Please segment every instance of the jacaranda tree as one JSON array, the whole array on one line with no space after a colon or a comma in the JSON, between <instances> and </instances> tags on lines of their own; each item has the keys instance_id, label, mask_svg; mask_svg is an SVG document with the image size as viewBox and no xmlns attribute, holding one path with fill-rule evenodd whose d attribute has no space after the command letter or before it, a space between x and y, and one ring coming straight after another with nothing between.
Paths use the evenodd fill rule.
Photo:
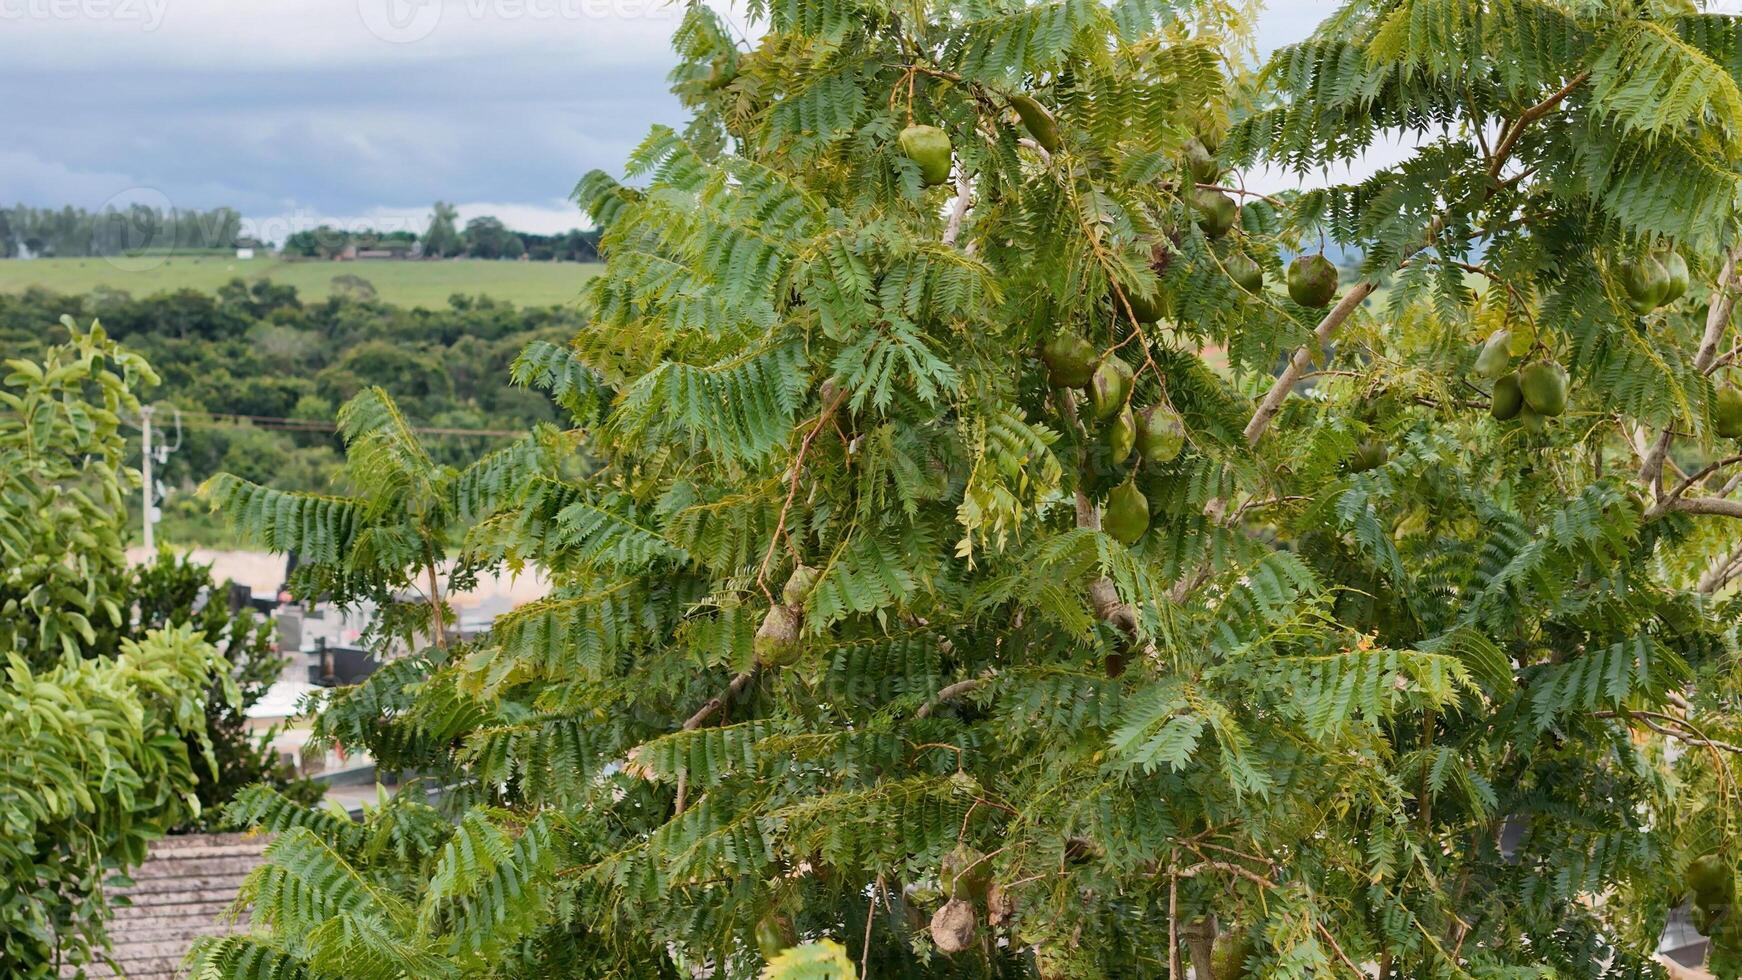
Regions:
<instances>
[{"instance_id":1,"label":"jacaranda tree","mask_svg":"<svg viewBox=\"0 0 1742 980\"><path fill-rule=\"evenodd\" d=\"M1244 62L1246 4L1149 0L752 0L752 45L693 4L677 36L676 90L695 113L684 131L656 128L629 160L628 183L591 173L576 198L606 230L590 325L570 345L529 348L516 377L549 389L574 420L462 473L431 474L376 395L348 415L360 494L316 499L221 483L242 529L316 559L309 576L341 600L417 583L451 542L462 568L539 566L555 587L474 642L428 645L326 702L319 730L445 790L402 794L356 824L255 791L234 816L279 834L246 893L254 928L199 950L199 977L715 976L788 975L1120 977L1646 977L1670 911L1686 901L1721 977L1742 974L1742 916L1730 910L1742 846L1734 771L1742 740L1732 579L1742 561L1742 396L1731 386L1742 124L1738 22L1675 0L1357 0L1256 71ZM1304 191L1269 197L1244 188L1252 167L1311 176ZM1360 263L1343 282L1322 252L1335 244Z\"/></svg>"}]
</instances>

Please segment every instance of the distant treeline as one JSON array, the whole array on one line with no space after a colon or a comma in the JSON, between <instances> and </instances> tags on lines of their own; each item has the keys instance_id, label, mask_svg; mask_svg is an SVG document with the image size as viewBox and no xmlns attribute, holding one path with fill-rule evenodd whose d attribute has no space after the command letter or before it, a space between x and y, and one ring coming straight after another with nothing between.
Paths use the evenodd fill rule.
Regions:
<instances>
[{"instance_id":1,"label":"distant treeline","mask_svg":"<svg viewBox=\"0 0 1742 980\"><path fill-rule=\"evenodd\" d=\"M241 215L228 207L208 211L154 208L138 204L93 212L78 208L46 209L20 205L0 211L0 258L31 257L100 257L142 252L194 251L263 245L244 235ZM349 250L386 250L402 257L442 258L525 259L536 261L598 261L599 231L574 229L550 236L510 229L496 216L479 216L458 227L455 207L436 201L428 228L420 235L410 230L384 231L364 228L350 229L324 224L289 235L281 249L286 256L329 259L343 256Z\"/></svg>"},{"instance_id":2,"label":"distant treeline","mask_svg":"<svg viewBox=\"0 0 1742 980\"><path fill-rule=\"evenodd\" d=\"M420 236L408 231L384 232L369 230L350 230L324 225L295 233L286 240L281 251L288 256L329 259L343 255L348 248L402 252L408 257L438 258L463 257L486 259L526 259L534 261L599 261L599 231L573 229L553 236L511 230L495 216L475 217L448 236L427 234Z\"/></svg>"},{"instance_id":3,"label":"distant treeline","mask_svg":"<svg viewBox=\"0 0 1742 980\"><path fill-rule=\"evenodd\" d=\"M241 214L227 207L207 211L175 209L167 211L138 204L94 212L72 207L53 209L20 205L0 210L0 257L40 256L47 257L117 256L139 251L202 250L230 247L241 233Z\"/></svg>"}]
</instances>

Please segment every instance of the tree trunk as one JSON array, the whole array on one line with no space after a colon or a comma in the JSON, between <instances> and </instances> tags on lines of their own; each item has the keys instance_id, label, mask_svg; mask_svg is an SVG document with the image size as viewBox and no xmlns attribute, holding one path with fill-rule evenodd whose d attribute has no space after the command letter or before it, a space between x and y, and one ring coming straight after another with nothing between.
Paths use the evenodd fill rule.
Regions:
<instances>
[{"instance_id":1,"label":"tree trunk","mask_svg":"<svg viewBox=\"0 0 1742 980\"><path fill-rule=\"evenodd\" d=\"M1182 931L1188 946L1194 976L1199 980L1219 980L1213 974L1213 959L1214 945L1218 931L1217 917L1212 915L1194 921L1186 925Z\"/></svg>"}]
</instances>

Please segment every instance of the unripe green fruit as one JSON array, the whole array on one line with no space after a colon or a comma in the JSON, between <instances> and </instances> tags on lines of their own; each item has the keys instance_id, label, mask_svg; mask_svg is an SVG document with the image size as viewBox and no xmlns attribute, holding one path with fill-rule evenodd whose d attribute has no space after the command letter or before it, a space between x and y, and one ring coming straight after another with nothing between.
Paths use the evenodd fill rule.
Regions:
<instances>
[{"instance_id":1,"label":"unripe green fruit","mask_svg":"<svg viewBox=\"0 0 1742 980\"><path fill-rule=\"evenodd\" d=\"M1675 250L1666 250L1658 256L1668 276L1668 282L1662 303L1671 303L1682 297L1690 287L1690 273L1685 259Z\"/></svg>"},{"instance_id":2,"label":"unripe green fruit","mask_svg":"<svg viewBox=\"0 0 1742 980\"><path fill-rule=\"evenodd\" d=\"M797 944L797 935L796 930L790 918L783 914L771 912L760 919L755 926L755 937L758 949L765 960L772 960L785 950Z\"/></svg>"},{"instance_id":3,"label":"unripe green fruit","mask_svg":"<svg viewBox=\"0 0 1742 980\"><path fill-rule=\"evenodd\" d=\"M944 183L949 179L952 147L949 136L941 129L927 125L912 125L903 129L898 138L899 147L904 154L918 165L923 183L929 187Z\"/></svg>"},{"instance_id":4,"label":"unripe green fruit","mask_svg":"<svg viewBox=\"0 0 1742 980\"><path fill-rule=\"evenodd\" d=\"M1714 429L1719 436L1726 438L1742 438L1742 391L1730 385L1725 385L1718 388L1714 410Z\"/></svg>"},{"instance_id":5,"label":"unripe green fruit","mask_svg":"<svg viewBox=\"0 0 1742 980\"><path fill-rule=\"evenodd\" d=\"M1058 150L1062 146L1056 121L1050 112L1036 100L1025 94L1017 94L1010 97L1010 104L1035 142L1050 153Z\"/></svg>"},{"instance_id":6,"label":"unripe green fruit","mask_svg":"<svg viewBox=\"0 0 1742 980\"><path fill-rule=\"evenodd\" d=\"M1042 346L1041 356L1048 369L1050 383L1056 387L1079 388L1089 383L1095 367L1096 349L1079 335L1061 332Z\"/></svg>"},{"instance_id":7,"label":"unripe green fruit","mask_svg":"<svg viewBox=\"0 0 1742 980\"><path fill-rule=\"evenodd\" d=\"M1349 471L1354 472L1364 472L1382 466L1389 458L1388 447L1383 443L1369 438L1359 443L1349 462Z\"/></svg>"},{"instance_id":8,"label":"unripe green fruit","mask_svg":"<svg viewBox=\"0 0 1742 980\"><path fill-rule=\"evenodd\" d=\"M1301 307L1319 308L1326 306L1335 297L1338 285L1338 274L1336 268L1321 254L1297 256L1289 265L1286 275L1286 285L1290 298Z\"/></svg>"},{"instance_id":9,"label":"unripe green fruit","mask_svg":"<svg viewBox=\"0 0 1742 980\"><path fill-rule=\"evenodd\" d=\"M1200 191L1195 199L1194 204L1199 213L1197 223L1207 237L1213 239L1219 238L1232 229L1239 220L1240 208L1228 195L1215 191Z\"/></svg>"},{"instance_id":10,"label":"unripe green fruit","mask_svg":"<svg viewBox=\"0 0 1742 980\"><path fill-rule=\"evenodd\" d=\"M1506 373L1510 362L1510 349L1511 331L1502 329L1492 333L1485 343L1475 362L1475 373L1484 378L1496 379Z\"/></svg>"},{"instance_id":11,"label":"unripe green fruit","mask_svg":"<svg viewBox=\"0 0 1742 980\"><path fill-rule=\"evenodd\" d=\"M1220 169L1213 155L1203 142L1194 137L1188 140L1184 148L1184 156L1187 167L1194 180L1199 183L1214 183L1220 175Z\"/></svg>"},{"instance_id":12,"label":"unripe green fruit","mask_svg":"<svg viewBox=\"0 0 1742 980\"><path fill-rule=\"evenodd\" d=\"M1647 313L1664 303L1671 287L1670 273L1654 254L1647 254L1622 264L1621 271L1621 281L1628 298L1629 306L1637 313Z\"/></svg>"},{"instance_id":13,"label":"unripe green fruit","mask_svg":"<svg viewBox=\"0 0 1742 980\"><path fill-rule=\"evenodd\" d=\"M801 564L796 566L783 587L782 598L787 605L793 607L802 607L807 596L820 577L820 570Z\"/></svg>"},{"instance_id":14,"label":"unripe green fruit","mask_svg":"<svg viewBox=\"0 0 1742 980\"><path fill-rule=\"evenodd\" d=\"M983 901L991 884L991 868L983 853L966 845L959 844L941 859L939 871L939 884L944 894L950 898L971 901Z\"/></svg>"},{"instance_id":15,"label":"unripe green fruit","mask_svg":"<svg viewBox=\"0 0 1742 980\"><path fill-rule=\"evenodd\" d=\"M1129 547L1144 535L1149 525L1150 519L1148 501L1135 486L1133 480L1129 479L1111 491L1104 511L1102 525L1104 530L1116 540Z\"/></svg>"},{"instance_id":16,"label":"unripe green fruit","mask_svg":"<svg viewBox=\"0 0 1742 980\"><path fill-rule=\"evenodd\" d=\"M1262 267L1243 251L1234 250L1223 264L1230 278L1242 289L1251 294L1257 294L1263 290L1264 275Z\"/></svg>"},{"instance_id":17,"label":"unripe green fruit","mask_svg":"<svg viewBox=\"0 0 1742 980\"><path fill-rule=\"evenodd\" d=\"M1564 368L1552 361L1540 361L1523 367L1518 373L1520 389L1527 406L1539 415L1551 417L1560 415L1565 409L1567 402L1568 378Z\"/></svg>"},{"instance_id":18,"label":"unripe green fruit","mask_svg":"<svg viewBox=\"0 0 1742 980\"><path fill-rule=\"evenodd\" d=\"M1540 435L1546 433L1546 420L1544 416L1532 409L1527 401L1518 413L1519 422L1524 430L1534 435Z\"/></svg>"},{"instance_id":19,"label":"unripe green fruit","mask_svg":"<svg viewBox=\"0 0 1742 980\"><path fill-rule=\"evenodd\" d=\"M1096 368L1090 380L1089 398L1093 416L1098 420L1108 420L1124 406L1129 396L1134 377L1132 368L1116 356L1107 356Z\"/></svg>"},{"instance_id":20,"label":"unripe green fruit","mask_svg":"<svg viewBox=\"0 0 1742 980\"><path fill-rule=\"evenodd\" d=\"M1137 416L1136 446L1145 461L1152 463L1165 463L1177 457L1184 445L1185 431L1180 416L1172 409L1164 405L1152 405L1143 409Z\"/></svg>"},{"instance_id":21,"label":"unripe green fruit","mask_svg":"<svg viewBox=\"0 0 1742 980\"><path fill-rule=\"evenodd\" d=\"M1117 464L1124 462L1129 456L1135 444L1137 433L1137 421L1128 404L1114 416L1105 435L1112 463Z\"/></svg>"},{"instance_id":22,"label":"unripe green fruit","mask_svg":"<svg viewBox=\"0 0 1742 980\"><path fill-rule=\"evenodd\" d=\"M1499 378L1495 383L1491 398L1490 413L1495 420L1506 421L1515 418L1523 405L1523 398L1517 374L1513 373Z\"/></svg>"},{"instance_id":23,"label":"unripe green fruit","mask_svg":"<svg viewBox=\"0 0 1742 980\"><path fill-rule=\"evenodd\" d=\"M1131 289L1123 290L1126 300L1130 306L1130 313L1134 315L1139 323L1145 324L1157 322L1168 314L1170 305L1167 295L1157 282L1155 291L1147 297ZM1114 312L1116 318L1126 316L1125 307L1116 303Z\"/></svg>"},{"instance_id":24,"label":"unripe green fruit","mask_svg":"<svg viewBox=\"0 0 1742 980\"><path fill-rule=\"evenodd\" d=\"M789 606L777 603L770 608L753 640L753 648L757 662L766 667L779 667L793 665L802 657L802 647L799 641L802 623L797 613Z\"/></svg>"},{"instance_id":25,"label":"unripe green fruit","mask_svg":"<svg viewBox=\"0 0 1742 980\"><path fill-rule=\"evenodd\" d=\"M1688 890L1692 893L1697 904L1709 907L1730 903L1734 896L1735 881L1733 871L1718 855L1710 854L1695 859L1686 870L1685 883Z\"/></svg>"}]
</instances>

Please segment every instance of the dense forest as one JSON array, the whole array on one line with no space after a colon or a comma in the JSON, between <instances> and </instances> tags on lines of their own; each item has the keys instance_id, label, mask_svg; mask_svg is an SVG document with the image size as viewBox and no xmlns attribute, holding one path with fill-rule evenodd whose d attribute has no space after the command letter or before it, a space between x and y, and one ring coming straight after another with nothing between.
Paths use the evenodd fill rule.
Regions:
<instances>
[{"instance_id":1,"label":"dense forest","mask_svg":"<svg viewBox=\"0 0 1742 980\"><path fill-rule=\"evenodd\" d=\"M548 400L508 384L508 366L529 341L570 337L582 320L572 307L523 308L485 298L454 296L443 309L407 309L352 295L304 304L290 286L236 280L213 296L188 289L138 298L115 292L75 297L37 290L0 297L0 349L28 359L69 338L57 319L65 312L86 323L99 318L110 336L147 358L163 381L148 396L160 409L161 438L176 442L174 408L181 411L179 447L156 472L165 489L163 534L168 541L205 544L227 541L189 491L210 475L226 469L283 489L325 490L341 456L331 420L338 406L369 385L391 392L418 426L445 431L427 436L437 457L458 463L505 441L499 434L553 418ZM138 438L129 444L137 464Z\"/></svg>"}]
</instances>

